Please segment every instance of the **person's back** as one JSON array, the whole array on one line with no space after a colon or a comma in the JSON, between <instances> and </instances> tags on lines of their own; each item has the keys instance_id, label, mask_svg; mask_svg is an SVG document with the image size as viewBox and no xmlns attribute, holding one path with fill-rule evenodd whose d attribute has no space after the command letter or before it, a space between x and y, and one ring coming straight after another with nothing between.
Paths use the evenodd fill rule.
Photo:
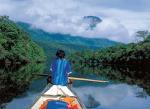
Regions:
<instances>
[{"instance_id":1,"label":"person's back","mask_svg":"<svg viewBox=\"0 0 150 109\"><path fill-rule=\"evenodd\" d=\"M52 84L59 85L67 85L68 81L68 73L69 75L71 71L71 67L69 62L64 58L65 56L65 55L64 51L60 50L58 50L56 54L57 58L53 60L51 65L52 77Z\"/></svg>"}]
</instances>

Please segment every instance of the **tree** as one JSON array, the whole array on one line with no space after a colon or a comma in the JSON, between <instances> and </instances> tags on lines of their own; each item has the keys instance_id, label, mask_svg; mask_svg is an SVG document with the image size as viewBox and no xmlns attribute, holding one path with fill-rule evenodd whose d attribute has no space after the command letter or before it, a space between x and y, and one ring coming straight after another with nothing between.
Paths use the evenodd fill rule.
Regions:
<instances>
[{"instance_id":1,"label":"tree","mask_svg":"<svg viewBox=\"0 0 150 109\"><path fill-rule=\"evenodd\" d=\"M140 31L136 32L136 36L140 38L142 38L142 40L145 40L148 36L150 34L148 30L143 30L145 31Z\"/></svg>"}]
</instances>

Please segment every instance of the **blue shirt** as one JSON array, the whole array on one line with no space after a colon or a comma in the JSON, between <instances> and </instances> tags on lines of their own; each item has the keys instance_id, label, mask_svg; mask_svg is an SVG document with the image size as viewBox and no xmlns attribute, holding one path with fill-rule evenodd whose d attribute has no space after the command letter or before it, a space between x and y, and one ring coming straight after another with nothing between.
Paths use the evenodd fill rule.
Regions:
<instances>
[{"instance_id":1,"label":"blue shirt","mask_svg":"<svg viewBox=\"0 0 150 109\"><path fill-rule=\"evenodd\" d=\"M61 59L57 58L59 59L54 59L51 64L52 78L52 83L56 85L67 85L68 83L68 75L71 71L71 66L69 62L65 59Z\"/></svg>"}]
</instances>

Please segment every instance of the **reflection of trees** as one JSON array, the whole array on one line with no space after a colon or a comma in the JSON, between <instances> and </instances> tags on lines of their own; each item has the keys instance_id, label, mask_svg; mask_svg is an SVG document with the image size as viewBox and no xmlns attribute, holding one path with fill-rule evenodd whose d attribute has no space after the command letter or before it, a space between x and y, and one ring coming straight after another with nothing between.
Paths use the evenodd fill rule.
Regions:
<instances>
[{"instance_id":1,"label":"reflection of trees","mask_svg":"<svg viewBox=\"0 0 150 109\"><path fill-rule=\"evenodd\" d=\"M15 69L11 70L7 68L8 69L4 68L6 69L0 69L0 106L3 103L5 103L11 100L12 100L12 98L24 92L28 87L31 81L32 77L32 73L42 73L43 71L44 65L42 64L30 64L25 66L24 66L16 70Z\"/></svg>"},{"instance_id":2,"label":"reflection of trees","mask_svg":"<svg viewBox=\"0 0 150 109\"><path fill-rule=\"evenodd\" d=\"M107 78L114 81L120 82L124 82L130 84L134 84L139 86L143 88L145 90L143 91L138 93L137 94L138 98L139 97L145 96L145 95L144 91L145 91L150 95L150 76L149 71L150 73L150 68L147 66L118 66L120 67L114 66L102 66L100 65L96 67L87 66L86 64L86 66L82 65L80 67L79 63L77 67L77 64L74 68L75 71L85 73L95 73L95 74L100 76L103 77Z\"/></svg>"},{"instance_id":3,"label":"reflection of trees","mask_svg":"<svg viewBox=\"0 0 150 109\"><path fill-rule=\"evenodd\" d=\"M100 103L94 99L95 98L91 95L85 95L88 97L86 107L89 108L95 108L101 105L100 104Z\"/></svg>"},{"instance_id":4,"label":"reflection of trees","mask_svg":"<svg viewBox=\"0 0 150 109\"><path fill-rule=\"evenodd\" d=\"M147 93L144 91L140 91L136 93L136 97L145 98L147 98Z\"/></svg>"}]
</instances>

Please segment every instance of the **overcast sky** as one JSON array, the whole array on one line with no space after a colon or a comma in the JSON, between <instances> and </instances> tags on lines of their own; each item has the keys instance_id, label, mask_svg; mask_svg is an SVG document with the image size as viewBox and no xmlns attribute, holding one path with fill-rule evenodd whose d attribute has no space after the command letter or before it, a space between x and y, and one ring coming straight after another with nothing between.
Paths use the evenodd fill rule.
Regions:
<instances>
[{"instance_id":1,"label":"overcast sky","mask_svg":"<svg viewBox=\"0 0 150 109\"><path fill-rule=\"evenodd\" d=\"M0 15L6 15L10 16L10 18L16 21L21 21L30 23L35 27L43 29L46 31L56 33L60 33L69 34L74 35L72 36L79 35L85 37L107 38L115 41L126 42L124 43L132 42L136 40L135 36L135 32L139 30L150 30L150 0L0 0ZM102 19L103 21L97 25L95 29L91 30L87 30L85 25L82 21L82 20L84 16L96 16Z\"/></svg>"}]
</instances>

